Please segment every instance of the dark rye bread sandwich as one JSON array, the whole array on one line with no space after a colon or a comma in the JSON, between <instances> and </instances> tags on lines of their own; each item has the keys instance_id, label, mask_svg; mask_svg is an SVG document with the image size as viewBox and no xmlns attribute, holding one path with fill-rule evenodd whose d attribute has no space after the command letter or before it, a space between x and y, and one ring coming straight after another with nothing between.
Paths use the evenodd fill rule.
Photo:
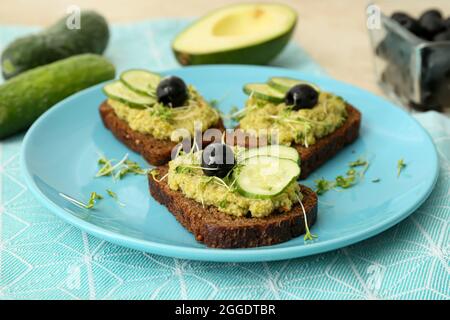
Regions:
<instances>
[{"instance_id":1,"label":"dark rye bread sandwich","mask_svg":"<svg viewBox=\"0 0 450 320\"><path fill-rule=\"evenodd\" d=\"M145 160L152 165L157 166L167 163L171 158L171 152L176 147L177 143L170 140L163 140L157 139L151 135L132 130L126 121L123 120L118 117L111 106L109 106L107 101L104 101L99 108L101 118L105 127L109 129L118 140L134 151L142 155ZM222 120L219 118L216 124L212 127L224 131L225 129ZM205 139L202 142L204 147L213 141Z\"/></svg>"},{"instance_id":2,"label":"dark rye bread sandwich","mask_svg":"<svg viewBox=\"0 0 450 320\"><path fill-rule=\"evenodd\" d=\"M195 200L187 198L179 191L170 190L166 179L158 180L149 175L148 179L150 192L154 199L166 207L183 226L194 235L196 240L211 248L245 248L271 245L287 241L306 233L304 212L298 203L288 212L277 212L263 218L235 217L220 211L214 206L204 206ZM317 216L317 195L308 187L300 186L303 197L302 201L306 214L306 219L309 228L315 223ZM164 176L168 169L166 165L157 168L160 176Z\"/></svg>"},{"instance_id":3,"label":"dark rye bread sandwich","mask_svg":"<svg viewBox=\"0 0 450 320\"><path fill-rule=\"evenodd\" d=\"M290 145L298 151L301 161L301 179L305 179L314 171L334 156L347 145L352 143L358 138L361 124L361 113L353 106L340 97L331 93L321 91L317 86L295 79L279 77L273 77L265 84L246 84L243 91L249 95L245 108L241 111L243 115L239 119L238 129L248 130L253 129L279 130L281 143ZM262 146L265 142L256 139L258 146ZM249 147L249 138L243 143ZM308 126L309 133L304 132ZM237 143L235 139L232 143Z\"/></svg>"},{"instance_id":4,"label":"dark rye bread sandwich","mask_svg":"<svg viewBox=\"0 0 450 320\"><path fill-rule=\"evenodd\" d=\"M163 78L158 74L145 70L132 70L125 71L120 75L120 79L109 83L104 86L103 91L108 98L100 105L99 110L104 126L110 130L117 139L133 150L139 153L151 164L157 166L168 162L171 158L171 153L178 143L171 140L172 134L177 133L177 130L187 130L191 135L196 122L202 124L202 130L213 128L223 131L224 125L218 113L197 91L193 86L187 85L180 77L172 76ZM203 140L203 146L207 145L213 141Z\"/></svg>"}]
</instances>

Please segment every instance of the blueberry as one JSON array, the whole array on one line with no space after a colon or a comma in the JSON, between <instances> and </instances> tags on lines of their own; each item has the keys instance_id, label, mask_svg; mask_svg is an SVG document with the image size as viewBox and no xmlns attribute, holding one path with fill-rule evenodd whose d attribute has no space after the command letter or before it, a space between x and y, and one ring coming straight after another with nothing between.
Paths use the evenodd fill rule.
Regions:
<instances>
[{"instance_id":1,"label":"blueberry","mask_svg":"<svg viewBox=\"0 0 450 320\"><path fill-rule=\"evenodd\" d=\"M216 176L222 178L226 176L233 168L235 164L235 159L233 151L230 146L220 143L214 143L207 146L204 150L202 156L202 166L204 174L208 176Z\"/></svg>"},{"instance_id":2,"label":"blueberry","mask_svg":"<svg viewBox=\"0 0 450 320\"><path fill-rule=\"evenodd\" d=\"M411 25L413 25L416 21L414 18L403 12L396 12L392 14L391 19L395 21L401 25L409 29Z\"/></svg>"},{"instance_id":3,"label":"blueberry","mask_svg":"<svg viewBox=\"0 0 450 320\"><path fill-rule=\"evenodd\" d=\"M434 36L433 40L436 41L450 41L450 29L445 31L444 31Z\"/></svg>"},{"instance_id":4,"label":"blueberry","mask_svg":"<svg viewBox=\"0 0 450 320\"><path fill-rule=\"evenodd\" d=\"M416 102L420 105L413 105L413 107L422 109L423 110L440 110L444 106L448 105L450 98L450 92L448 89L450 85L450 61L448 58L448 51L446 46L428 46L422 49L422 67L420 79L420 93L421 100Z\"/></svg>"},{"instance_id":5,"label":"blueberry","mask_svg":"<svg viewBox=\"0 0 450 320\"><path fill-rule=\"evenodd\" d=\"M419 20L425 19L430 17L442 19L442 14L440 10L436 9L431 9L426 11L420 16Z\"/></svg>"},{"instance_id":6,"label":"blueberry","mask_svg":"<svg viewBox=\"0 0 450 320\"><path fill-rule=\"evenodd\" d=\"M188 98L188 91L187 87L185 83L181 78L174 76L170 76L161 80L157 87L156 91L158 102L168 106L177 107L181 106L185 103Z\"/></svg>"},{"instance_id":7,"label":"blueberry","mask_svg":"<svg viewBox=\"0 0 450 320\"><path fill-rule=\"evenodd\" d=\"M396 12L392 14L391 19L395 21L408 30L417 36L422 38L426 35L423 29L417 20L407 14L403 12Z\"/></svg>"},{"instance_id":8,"label":"blueberry","mask_svg":"<svg viewBox=\"0 0 450 320\"><path fill-rule=\"evenodd\" d=\"M435 10L429 10L423 13L419 19L419 25L426 31L428 39L432 39L435 35L445 30L445 24L442 18L442 13L441 15L440 11L433 9Z\"/></svg>"},{"instance_id":9,"label":"blueberry","mask_svg":"<svg viewBox=\"0 0 450 320\"><path fill-rule=\"evenodd\" d=\"M444 24L447 30L450 30L450 17L448 17L445 21L444 19Z\"/></svg>"},{"instance_id":10,"label":"blueberry","mask_svg":"<svg viewBox=\"0 0 450 320\"><path fill-rule=\"evenodd\" d=\"M286 93L285 97L285 101L286 105L293 105L293 110L297 110L305 108L312 108L317 104L318 100L319 94L312 86L305 84L301 84L293 87Z\"/></svg>"}]
</instances>

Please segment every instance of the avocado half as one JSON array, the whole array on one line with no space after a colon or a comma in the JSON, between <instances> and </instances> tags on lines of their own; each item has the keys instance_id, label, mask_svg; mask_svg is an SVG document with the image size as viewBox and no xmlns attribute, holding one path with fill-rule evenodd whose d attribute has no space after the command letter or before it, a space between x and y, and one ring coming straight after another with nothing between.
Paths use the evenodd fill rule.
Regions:
<instances>
[{"instance_id":1,"label":"avocado half","mask_svg":"<svg viewBox=\"0 0 450 320\"><path fill-rule=\"evenodd\" d=\"M295 28L297 20L297 14L292 8L281 4L259 3L250 3L246 4L237 4L218 9L199 19L178 34L171 45L177 60L183 65L212 64L266 64L279 54L288 42Z\"/></svg>"}]
</instances>

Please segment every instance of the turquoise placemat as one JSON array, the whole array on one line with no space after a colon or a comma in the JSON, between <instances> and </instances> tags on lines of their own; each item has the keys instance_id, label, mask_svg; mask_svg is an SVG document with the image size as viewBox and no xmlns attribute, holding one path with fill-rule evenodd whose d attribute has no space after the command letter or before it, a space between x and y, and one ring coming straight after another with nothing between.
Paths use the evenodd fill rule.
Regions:
<instances>
[{"instance_id":1,"label":"turquoise placemat","mask_svg":"<svg viewBox=\"0 0 450 320\"><path fill-rule=\"evenodd\" d=\"M19 166L19 155L22 135L0 142L0 299L195 299L404 299L450 299L449 236L450 194L450 120L434 112L416 116L432 135L439 152L441 171L436 188L426 203L405 221L376 237L344 249L311 257L278 262L244 264L195 262L152 255L114 245L88 235L62 221L39 204L25 186ZM140 67L158 70L179 67L170 50L170 40L188 21L160 20L113 26L111 45L106 53L120 71L132 67ZM322 75L324 71L300 48L292 43L272 64ZM17 36L38 28L0 26L0 48Z\"/></svg>"}]
</instances>

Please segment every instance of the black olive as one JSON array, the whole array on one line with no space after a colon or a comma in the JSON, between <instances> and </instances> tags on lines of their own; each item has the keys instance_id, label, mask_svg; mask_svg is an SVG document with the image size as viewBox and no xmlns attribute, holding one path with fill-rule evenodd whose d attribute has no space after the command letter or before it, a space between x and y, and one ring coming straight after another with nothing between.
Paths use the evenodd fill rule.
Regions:
<instances>
[{"instance_id":1,"label":"black olive","mask_svg":"<svg viewBox=\"0 0 450 320\"><path fill-rule=\"evenodd\" d=\"M161 80L157 87L156 91L158 102L168 106L176 107L183 106L188 98L188 91L187 87L185 83L181 78L174 76L169 76Z\"/></svg>"},{"instance_id":2,"label":"black olive","mask_svg":"<svg viewBox=\"0 0 450 320\"><path fill-rule=\"evenodd\" d=\"M203 172L208 176L216 176L222 178L226 176L233 168L235 164L235 159L233 151L230 146L226 144L218 143L214 143L207 146L204 150L202 156L202 164Z\"/></svg>"},{"instance_id":3,"label":"black olive","mask_svg":"<svg viewBox=\"0 0 450 320\"><path fill-rule=\"evenodd\" d=\"M423 28L422 28L417 20L407 14L403 12L396 12L392 14L391 19L392 19L411 32L417 36L422 38L426 38L427 34Z\"/></svg>"},{"instance_id":4,"label":"black olive","mask_svg":"<svg viewBox=\"0 0 450 320\"><path fill-rule=\"evenodd\" d=\"M445 30L445 23L442 17L442 15L440 11L433 9L434 10L429 10L423 13L419 19L419 25L426 31L428 39L432 40L434 36L439 33Z\"/></svg>"},{"instance_id":5,"label":"black olive","mask_svg":"<svg viewBox=\"0 0 450 320\"><path fill-rule=\"evenodd\" d=\"M318 100L319 94L312 86L305 84L301 84L293 87L286 93L285 97L285 101L286 105L294 105L293 110L297 110L305 108L312 108L317 104Z\"/></svg>"},{"instance_id":6,"label":"black olive","mask_svg":"<svg viewBox=\"0 0 450 320\"><path fill-rule=\"evenodd\" d=\"M450 30L446 30L448 31L441 32L434 36L433 40L436 41L450 41Z\"/></svg>"}]
</instances>

